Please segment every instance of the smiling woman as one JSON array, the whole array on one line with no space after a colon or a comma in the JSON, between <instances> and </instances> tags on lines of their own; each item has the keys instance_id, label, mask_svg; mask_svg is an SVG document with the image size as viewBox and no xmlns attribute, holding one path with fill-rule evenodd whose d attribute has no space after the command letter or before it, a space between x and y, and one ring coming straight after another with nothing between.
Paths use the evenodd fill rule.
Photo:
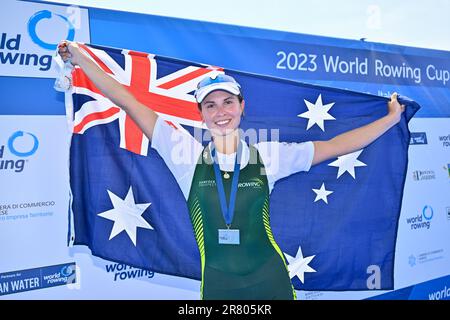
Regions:
<instances>
[{"instance_id":1,"label":"smiling woman","mask_svg":"<svg viewBox=\"0 0 450 320\"><path fill-rule=\"evenodd\" d=\"M220 153L229 154L235 152L236 148L235 142L238 138L238 129L244 109L245 103L241 91L240 85L231 77L224 74L218 74L212 77L205 77L198 85L195 95L203 120L213 136L215 146ZM231 139L229 135L235 135Z\"/></svg>"},{"instance_id":2,"label":"smiling woman","mask_svg":"<svg viewBox=\"0 0 450 320\"><path fill-rule=\"evenodd\" d=\"M212 136L212 140L205 147L188 133L176 130L149 108L141 103L119 83L99 68L75 43L64 41L59 45L59 53L63 59L81 67L85 73L106 96L125 111L138 125L151 141L151 147L157 151L175 178L187 202L191 221L201 260L201 295L203 299L280 299L291 300L297 297L292 285L285 258L272 233L270 222L269 197L277 181L300 171L308 171L312 166L328 159L360 150L398 122L405 107L398 103L396 93L391 97L387 115L365 126L341 134L328 141L310 141L286 144L274 141L249 144L241 136L239 127L245 103L239 83L233 78L220 72L214 72L200 81L194 94L204 123ZM174 158L173 150L181 148L195 160L181 163ZM184 135L184 139L171 139L175 135ZM271 161L276 157L279 161Z\"/></svg>"}]
</instances>

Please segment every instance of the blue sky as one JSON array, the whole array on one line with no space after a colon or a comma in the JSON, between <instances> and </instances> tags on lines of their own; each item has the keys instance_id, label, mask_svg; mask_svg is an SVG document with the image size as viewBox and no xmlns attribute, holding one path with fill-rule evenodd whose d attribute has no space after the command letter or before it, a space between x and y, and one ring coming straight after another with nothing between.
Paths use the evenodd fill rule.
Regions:
<instances>
[{"instance_id":1,"label":"blue sky","mask_svg":"<svg viewBox=\"0 0 450 320\"><path fill-rule=\"evenodd\" d=\"M85 6L92 6L111 9L183 18L277 30L350 39L356 39L365 38L370 41L450 51L450 0L442 0L330 0L224 0L220 1L208 0L88 0L59 0L54 2L79 4Z\"/></svg>"}]
</instances>

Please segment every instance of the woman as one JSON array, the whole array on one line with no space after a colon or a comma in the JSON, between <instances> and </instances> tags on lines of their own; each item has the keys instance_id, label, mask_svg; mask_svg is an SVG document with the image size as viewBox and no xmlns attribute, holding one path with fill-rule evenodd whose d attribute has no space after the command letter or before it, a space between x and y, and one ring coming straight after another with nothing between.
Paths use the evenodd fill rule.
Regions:
<instances>
[{"instance_id":1,"label":"woman","mask_svg":"<svg viewBox=\"0 0 450 320\"><path fill-rule=\"evenodd\" d=\"M64 61L70 60L73 65L78 65L103 93L130 116L152 142L152 148L157 150L175 177L187 201L191 220L200 253L202 274L201 293L203 299L295 299L295 293L290 280L284 256L273 237L269 221L269 196L277 180L300 171L308 171L310 167L323 161L362 149L399 122L404 106L397 101L397 94L393 94L388 105L388 115L367 125L339 135L328 141L311 141L302 143L284 144L276 142L264 142L249 146L239 136L239 125L245 105L240 86L232 77L220 74L214 77L208 77L199 82L195 95L202 118L212 136L212 142L204 147L187 133L181 145L192 154L194 161L188 162L175 161L172 151L181 143L171 138L175 130L158 117L156 113L142 104L118 82L106 74L82 52L76 43L64 41L59 45L59 53ZM275 156L279 161L272 161Z\"/></svg>"}]
</instances>

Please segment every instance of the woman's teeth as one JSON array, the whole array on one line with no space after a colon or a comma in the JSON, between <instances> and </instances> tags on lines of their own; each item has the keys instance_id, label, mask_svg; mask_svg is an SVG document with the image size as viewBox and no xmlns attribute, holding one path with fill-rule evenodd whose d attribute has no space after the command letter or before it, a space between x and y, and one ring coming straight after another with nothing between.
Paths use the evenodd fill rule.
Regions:
<instances>
[{"instance_id":1,"label":"woman's teeth","mask_svg":"<svg viewBox=\"0 0 450 320\"><path fill-rule=\"evenodd\" d=\"M217 126L218 125L221 126L226 125L232 120L221 120L223 121L219 121L215 122Z\"/></svg>"}]
</instances>

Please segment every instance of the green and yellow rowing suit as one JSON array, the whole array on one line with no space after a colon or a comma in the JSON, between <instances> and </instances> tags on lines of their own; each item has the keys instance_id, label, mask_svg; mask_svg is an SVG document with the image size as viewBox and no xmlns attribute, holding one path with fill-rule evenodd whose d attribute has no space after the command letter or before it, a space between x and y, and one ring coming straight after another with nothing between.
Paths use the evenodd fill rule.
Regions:
<instances>
[{"instance_id":1,"label":"green and yellow rowing suit","mask_svg":"<svg viewBox=\"0 0 450 320\"><path fill-rule=\"evenodd\" d=\"M218 237L218 230L227 228L221 211L213 167L211 163L211 154L207 146L201 156L207 158L196 166L188 200L188 205L191 219L201 256L202 276L201 290L203 299L295 299L295 292L291 284L283 254L273 238L269 219L269 191L267 177L261 174L264 170L264 166L261 162L257 151L254 147L250 147L250 161L240 173L233 221L230 228L240 230L240 241L239 245L231 244L219 244ZM228 172L229 179L223 179L225 194L229 200L233 172Z\"/></svg>"},{"instance_id":2,"label":"green and yellow rowing suit","mask_svg":"<svg viewBox=\"0 0 450 320\"><path fill-rule=\"evenodd\" d=\"M204 147L186 132L175 130L159 118L153 132L152 145L162 157L176 179L188 203L189 212L201 258L201 299L295 299L296 295L291 283L284 256L273 236L270 225L269 204L269 196L276 181L298 171L309 171L314 151L312 142L290 144L275 142L267 142L249 146L243 140L244 148L242 156L234 214L230 229L238 229L240 234L240 244L220 244L218 238L218 230L227 228L221 209L211 157L210 146ZM226 199L228 204L233 174L233 169L226 160L234 156L217 153L222 175L229 178L222 178ZM180 156L184 154L190 157L187 161Z\"/></svg>"}]
</instances>

